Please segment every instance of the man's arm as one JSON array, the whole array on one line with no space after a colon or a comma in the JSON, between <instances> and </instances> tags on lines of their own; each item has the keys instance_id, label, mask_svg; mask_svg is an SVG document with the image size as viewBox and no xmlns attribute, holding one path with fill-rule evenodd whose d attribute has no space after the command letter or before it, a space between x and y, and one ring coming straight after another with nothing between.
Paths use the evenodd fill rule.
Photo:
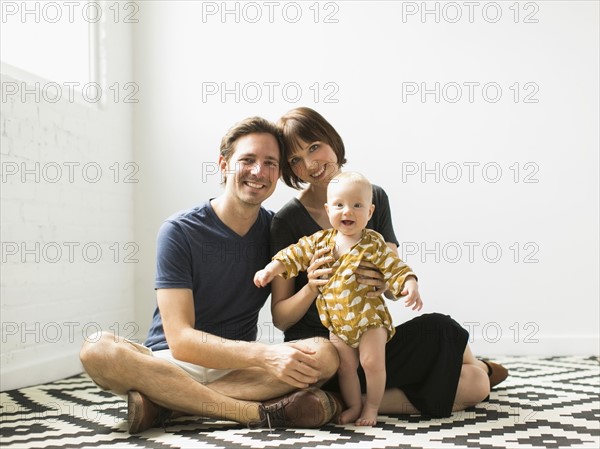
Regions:
<instances>
[{"instance_id":1,"label":"man's arm","mask_svg":"<svg viewBox=\"0 0 600 449\"><path fill-rule=\"evenodd\" d=\"M266 345L261 343L230 340L194 329L195 317L192 291L188 289L157 289L157 300L167 341L174 357L179 360L211 368L224 369L241 369L253 367L262 368L280 380L298 388L304 388L316 382L321 376L321 367L313 349L299 343L272 345Z\"/></svg>"}]
</instances>

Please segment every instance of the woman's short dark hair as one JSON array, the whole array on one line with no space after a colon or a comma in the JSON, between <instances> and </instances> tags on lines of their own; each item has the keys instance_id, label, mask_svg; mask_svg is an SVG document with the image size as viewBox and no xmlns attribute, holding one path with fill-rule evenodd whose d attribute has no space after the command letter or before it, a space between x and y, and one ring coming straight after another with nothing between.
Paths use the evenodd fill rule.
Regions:
<instances>
[{"instance_id":1,"label":"woman's short dark hair","mask_svg":"<svg viewBox=\"0 0 600 449\"><path fill-rule=\"evenodd\" d=\"M277 125L280 129L283 137L284 147L284 156L280 162L282 176L281 177L285 184L296 189L300 189L304 183L299 177L294 174L287 159L298 150L298 141L301 140L307 143L319 141L329 145L333 150L337 157L337 161L341 168L346 162L344 144L340 136L330 123L321 115L313 109L306 107L299 107L289 111L280 118Z\"/></svg>"}]
</instances>

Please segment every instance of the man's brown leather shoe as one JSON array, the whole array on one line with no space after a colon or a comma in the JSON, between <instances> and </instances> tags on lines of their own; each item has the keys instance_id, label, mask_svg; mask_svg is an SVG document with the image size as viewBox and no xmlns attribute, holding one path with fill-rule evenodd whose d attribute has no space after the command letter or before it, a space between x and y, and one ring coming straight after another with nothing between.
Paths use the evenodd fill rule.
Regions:
<instances>
[{"instance_id":1,"label":"man's brown leather shoe","mask_svg":"<svg viewBox=\"0 0 600 449\"><path fill-rule=\"evenodd\" d=\"M257 428L263 427L274 428L278 427L289 428L318 428L328 423L337 415L341 412L341 405L332 395L317 388L311 387L312 388L303 389L278 398L263 402L259 407L261 420L250 424L250 427Z\"/></svg>"},{"instance_id":2,"label":"man's brown leather shoe","mask_svg":"<svg viewBox=\"0 0 600 449\"><path fill-rule=\"evenodd\" d=\"M159 426L164 427L164 423L168 420L172 412L169 410L155 404L142 394L136 391L128 391L128 429L130 434L142 432L152 427Z\"/></svg>"},{"instance_id":3,"label":"man's brown leather shoe","mask_svg":"<svg viewBox=\"0 0 600 449\"><path fill-rule=\"evenodd\" d=\"M480 359L488 366L488 374L490 382L491 389L503 381L508 377L508 370L500 364L486 360Z\"/></svg>"}]
</instances>

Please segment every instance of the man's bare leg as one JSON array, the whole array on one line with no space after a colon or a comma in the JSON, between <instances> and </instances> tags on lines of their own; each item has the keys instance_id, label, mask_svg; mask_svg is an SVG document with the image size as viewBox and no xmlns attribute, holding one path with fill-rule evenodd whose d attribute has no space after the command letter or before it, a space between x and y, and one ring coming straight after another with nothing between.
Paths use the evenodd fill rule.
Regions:
<instances>
[{"instance_id":1,"label":"man's bare leg","mask_svg":"<svg viewBox=\"0 0 600 449\"><path fill-rule=\"evenodd\" d=\"M122 338L108 333L103 333L91 337L84 343L80 355L81 360L88 374L101 387L122 395L126 394L131 390L141 392L153 402L168 409L192 415L232 420L245 424L260 420L259 403L232 398L213 390L191 378L184 370L169 362L141 352Z\"/></svg>"},{"instance_id":2,"label":"man's bare leg","mask_svg":"<svg viewBox=\"0 0 600 449\"><path fill-rule=\"evenodd\" d=\"M295 388L267 374L264 370L253 368L255 369L236 370L211 383L209 388L221 394L243 400L262 401L286 394L294 390ZM318 337L298 341L315 350L315 356L320 364L321 377L313 386L319 387L336 373L339 362L337 351L328 339Z\"/></svg>"},{"instance_id":3,"label":"man's bare leg","mask_svg":"<svg viewBox=\"0 0 600 449\"><path fill-rule=\"evenodd\" d=\"M103 388L124 395L133 390L141 393L155 404L170 410L185 414L231 420L246 424L261 422L264 418L264 410L259 402L293 390L289 385L283 386L281 382L266 382L265 372L259 369L247 370L231 373L230 382L219 380L222 391L237 392L240 386L245 398L234 398L225 393L211 388L196 381L181 368L168 361L157 358L139 349L124 339L108 333L102 333L91 337L83 346L80 355L84 368L95 382ZM324 354L324 365L329 371L321 370L328 375L333 375L337 367L337 353L326 340L314 343L321 348L316 354ZM296 411L295 425L308 426L318 425L311 421L310 412L318 413L320 409L309 408L308 413L301 414L302 407L297 401L290 410ZM239 379L245 379L249 385L262 386L253 390L247 386L238 384ZM326 403L323 418L325 423L328 419L327 413L334 410ZM316 393L303 393L303 399Z\"/></svg>"}]
</instances>

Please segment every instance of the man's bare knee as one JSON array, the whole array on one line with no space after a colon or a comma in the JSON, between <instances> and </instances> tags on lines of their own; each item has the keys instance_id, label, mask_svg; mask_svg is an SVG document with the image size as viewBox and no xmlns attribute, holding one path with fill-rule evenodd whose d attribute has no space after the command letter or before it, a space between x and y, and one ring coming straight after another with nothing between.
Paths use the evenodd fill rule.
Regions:
<instances>
[{"instance_id":1,"label":"man's bare knee","mask_svg":"<svg viewBox=\"0 0 600 449\"><path fill-rule=\"evenodd\" d=\"M98 332L87 337L82 346L80 353L80 359L87 371L87 366L92 366L96 364L99 358L105 358L110 350L110 346L114 343L114 337L112 334L104 332Z\"/></svg>"},{"instance_id":2,"label":"man's bare knee","mask_svg":"<svg viewBox=\"0 0 600 449\"><path fill-rule=\"evenodd\" d=\"M328 339L321 337L315 337L315 338L304 340L302 340L316 351L316 355L322 365L322 372L320 381L323 382L329 379L337 372L339 365L339 356L337 351L333 344Z\"/></svg>"},{"instance_id":3,"label":"man's bare knee","mask_svg":"<svg viewBox=\"0 0 600 449\"><path fill-rule=\"evenodd\" d=\"M107 332L99 332L87 337L80 351L80 359L86 372L102 389L109 389L119 393L118 388L110 378L110 373L117 374L123 358L123 351L135 348L128 344L121 344L125 341Z\"/></svg>"}]
</instances>

